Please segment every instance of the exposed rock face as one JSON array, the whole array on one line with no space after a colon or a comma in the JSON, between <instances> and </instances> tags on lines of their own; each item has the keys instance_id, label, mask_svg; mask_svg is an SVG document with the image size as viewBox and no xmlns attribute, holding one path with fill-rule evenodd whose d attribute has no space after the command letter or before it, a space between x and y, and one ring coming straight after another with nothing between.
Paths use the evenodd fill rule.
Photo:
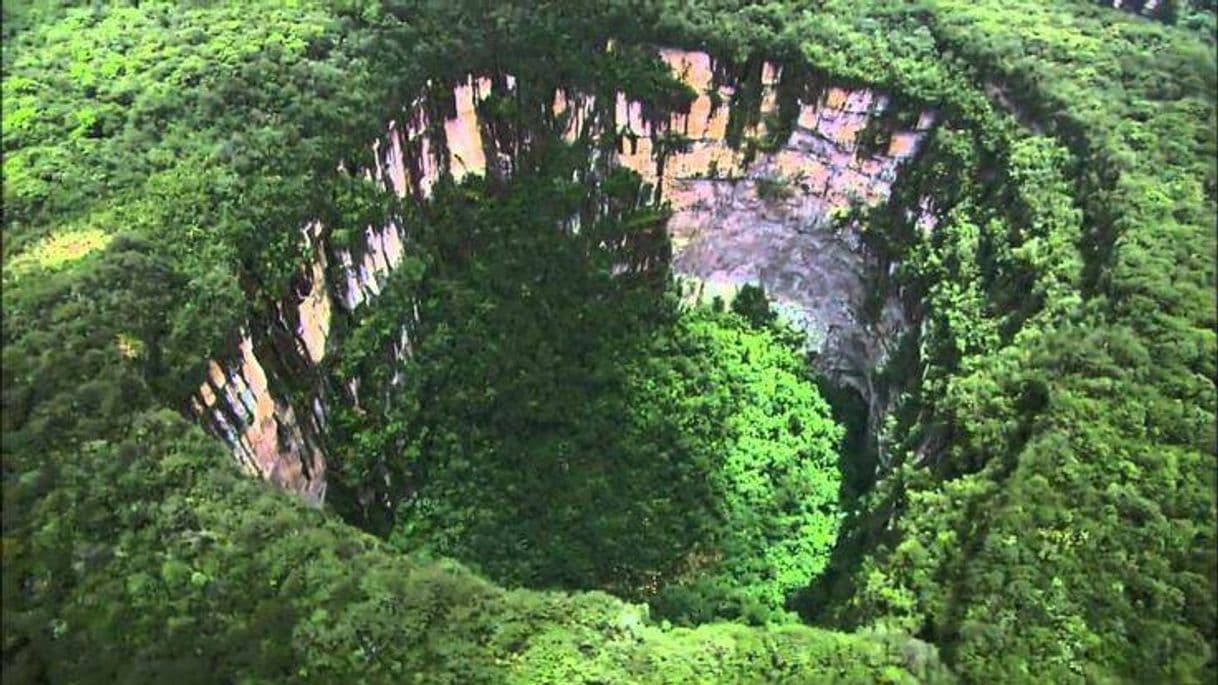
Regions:
<instances>
[{"instance_id":1,"label":"exposed rock face","mask_svg":"<svg viewBox=\"0 0 1218 685\"><path fill-rule=\"evenodd\" d=\"M675 211L670 223L675 271L704 284L705 293L730 296L744 283L763 283L778 307L810 332L826 368L870 397L870 370L885 357L884 344L906 325L899 303L890 301L874 327L860 316L865 290L867 261L855 225L837 226L831 217L852 204L873 205L885 200L900 163L914 154L934 115L925 112L907 131L887 127L882 153L866 152L859 135L885 111L889 99L870 90L824 89L781 107L782 71L776 64L760 64L759 105L736 135L758 140L770 136L766 121L786 112L790 133L758 153L730 144L737 85L715 76L715 64L706 53L664 50L661 56L698 95L688 112L657 121L646 117L644 106L619 94L612 107L598 106L594 96L559 90L554 93L553 113L567 113L565 136L623 136L616 162L637 171ZM320 505L325 493L325 459L318 445L326 426L327 400L318 388L289 403L266 372L269 367L289 373L316 368L326 355L332 320L339 310L349 312L375 298L403 256L404 235L397 224L368 228L352 248L324 244L322 227L315 223L303 229L315 259L302 267L294 301L281 303L274 320L243 334L234 356L210 363L210 373L191 403L201 422L227 443L245 468ZM517 141L501 139L493 122L480 120L477 105L491 93L511 96L515 79L471 76L444 95L443 107L423 96L387 126L386 135L373 145L377 166L363 172L400 196L425 202L442 174L509 174ZM405 329L395 355L409 355L409 338ZM442 126L431 126L430 114L447 110ZM358 386L351 386L344 401L358 402ZM568 228L579 227L581 217L574 216ZM259 356L274 355L272 366Z\"/></svg>"},{"instance_id":2,"label":"exposed rock face","mask_svg":"<svg viewBox=\"0 0 1218 685\"><path fill-rule=\"evenodd\" d=\"M279 356L283 368L315 368L326 356L335 305L350 313L380 293L387 275L400 263L404 253L402 228L395 224L367 227L354 249L323 244L321 226L315 222L304 228L304 237L315 259L304 267L294 302L281 302L275 320L265 327L291 330L294 344L290 350L272 347L259 352L249 331L242 331L237 354L223 362L209 361L209 376L190 402L197 418L231 448L239 463L248 471L296 493L318 506L325 497L325 459L317 438L326 428L327 401L316 391L307 400L306 420L301 421L290 403L274 390L258 354ZM488 79L473 79L454 88L457 114L445 120L439 141L426 134L429 124L426 103L421 97L405 114L404 121L390 120L385 137L372 146L378 165L363 172L403 197L428 198L443 169L458 179L469 173L484 174L485 162L474 103L490 89ZM408 338L404 327L402 341L395 349L397 355L409 354ZM327 269L332 262L341 276L334 284L327 280ZM350 402L358 402L358 385L348 388Z\"/></svg>"},{"instance_id":3,"label":"exposed rock face","mask_svg":"<svg viewBox=\"0 0 1218 685\"><path fill-rule=\"evenodd\" d=\"M229 444L238 460L247 470L288 489L298 492L308 501L320 503L325 495L324 458L316 444L304 433L292 407L287 403L274 397L270 391L266 372L254 353L250 337L243 334L240 345L240 358L224 366L214 361L210 362L208 378L201 386L197 397L192 400L195 411L211 429Z\"/></svg>"},{"instance_id":4,"label":"exposed rock face","mask_svg":"<svg viewBox=\"0 0 1218 685\"><path fill-rule=\"evenodd\" d=\"M731 102L733 88L714 84L712 62L706 54L665 50L663 57L699 95L688 116L674 118L672 125L691 139L689 150L671 155L658 182L675 213L669 223L676 273L693 278L705 298L717 295L729 301L739 287L748 283L763 285L777 309L807 332L824 371L853 386L869 401L872 397L871 371L886 360L888 346L908 325L899 300L892 298L884 304L879 320L871 324L862 313L867 290L867 260L857 223L841 225L832 218L855 204L870 208L886 200L900 163L915 154L925 132L934 124L934 113L922 112L911 129L889 131L887 145L879 152L867 153L859 143L860 133L889 107L889 98L865 89L828 88L806 101L797 99L798 114L790 133L771 153L757 153L753 162L745 164L746 153L726 143L729 113L726 107L714 108L710 94L717 89L719 102ZM760 138L767 134L765 121L778 113L778 89L783 70L775 64L762 64L759 123L745 128L742 135ZM638 153L623 155L622 162L649 178L657 178L649 158ZM646 123L631 117L631 128L647 130Z\"/></svg>"}]
</instances>

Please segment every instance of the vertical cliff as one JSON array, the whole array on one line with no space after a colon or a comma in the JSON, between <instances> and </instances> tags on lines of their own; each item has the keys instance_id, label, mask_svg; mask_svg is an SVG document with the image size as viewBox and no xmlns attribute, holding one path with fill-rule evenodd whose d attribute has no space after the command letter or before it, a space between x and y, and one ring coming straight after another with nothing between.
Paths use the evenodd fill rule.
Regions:
<instances>
[{"instance_id":1,"label":"vertical cliff","mask_svg":"<svg viewBox=\"0 0 1218 685\"><path fill-rule=\"evenodd\" d=\"M674 272L689 279L703 296L729 299L743 284L762 284L779 311L809 334L811 347L818 353L822 371L854 387L868 400L873 396L871 371L883 363L894 340L910 324L898 298L888 297L877 315L865 312L872 270L889 268L868 255L858 220L850 218L851 210L875 208L886 200L900 165L914 155L936 116L930 111L893 112L889 96L863 88L833 87L797 70L764 61L735 80L726 80L711 58L703 53L664 51L664 58L699 94L688 114L673 118L669 130L686 138L658 170L649 138L641 140L637 149L622 155L622 163L655 181L674 213L668 225L673 240ZM649 133L646 122L635 119L632 105L629 127ZM754 109L742 112L749 90Z\"/></svg>"}]
</instances>

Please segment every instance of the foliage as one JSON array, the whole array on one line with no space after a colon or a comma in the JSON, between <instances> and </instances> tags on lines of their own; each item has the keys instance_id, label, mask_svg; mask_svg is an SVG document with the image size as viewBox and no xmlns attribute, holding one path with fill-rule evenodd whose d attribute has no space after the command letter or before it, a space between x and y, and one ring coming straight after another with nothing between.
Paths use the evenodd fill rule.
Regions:
<instances>
[{"instance_id":1,"label":"foliage","mask_svg":"<svg viewBox=\"0 0 1218 685\"><path fill-rule=\"evenodd\" d=\"M750 284L746 284L737 292L731 303L731 310L742 317L753 327L760 328L773 325L777 319L777 313L772 310L763 286L757 286Z\"/></svg>"},{"instance_id":2,"label":"foliage","mask_svg":"<svg viewBox=\"0 0 1218 685\"><path fill-rule=\"evenodd\" d=\"M426 213L426 233L441 241L431 258L443 267L417 285L401 280L356 329L338 357L339 382L359 379L359 403L340 414L334 465L351 492L380 491L397 546L456 558L509 585L604 589L624 597L649 600L662 616L684 622L741 617L758 622L781 619L787 596L823 568L837 527L835 450L840 434L804 372L797 352L769 331L749 330L737 316L677 311L675 293L657 298L664 281L630 272L614 276L622 264L644 260L599 246L626 242L630 231L649 230L651 209L641 208L585 226L575 235L555 231L559 219L587 202L560 181L567 173L515 178L507 195L488 197L472 182L459 192L441 191ZM417 288L430 294L408 332L413 348L407 360L384 353L417 306L399 294ZM370 349L384 355L365 362Z\"/></svg>"},{"instance_id":3,"label":"foliage","mask_svg":"<svg viewBox=\"0 0 1218 685\"><path fill-rule=\"evenodd\" d=\"M943 78L936 99L960 128L944 127L870 232L882 250L906 263L895 279L918 304L926 323L906 397L890 435L900 446L862 521L866 554L830 613L844 625L896 625L934 639L966 680L1063 680L1202 681L1212 678L1215 629L1214 604L1214 264L1213 63L1189 36L1115 13L1082 11L1070 5L927 2L912 27L901 14L885 16L883 35L902 36L927 31L941 49L953 55L1033 132L1014 130L1000 112L976 104L954 78ZM908 93L926 84L920 67L888 77ZM938 225L928 233L914 224L927 200ZM847 47L838 59L858 64ZM815 63L823 48L806 46Z\"/></svg>"},{"instance_id":4,"label":"foliage","mask_svg":"<svg viewBox=\"0 0 1218 685\"><path fill-rule=\"evenodd\" d=\"M1215 69L1212 2L1175 3L1175 26L1083 2L927 1L495 3L469 2L311 2L187 8L143 1L136 6L4 4L3 579L5 678L17 681L294 680L564 681L901 679L938 677L942 671L903 630L933 641L966 681L1211 682L1215 668L1215 340ZM727 624L665 630L608 596L501 590L448 563L406 558L323 513L308 511L238 476L215 445L173 413L242 322L258 322L284 294L306 253L300 227L321 216L332 233L362 231L369 207L343 170L360 168L385 115L435 82L509 65L523 83L593 82L602 96L630 83L674 107L688 99L663 80L641 46L604 59L609 37L626 47L654 41L703 46L745 71L766 56L845 82L885 88L938 110L943 124L868 228L869 246L898 268L882 286L904 294L924 324L906 366L885 374L903 394L888 428L887 469L845 539L857 550L814 610L824 622L871 628L851 635L796 626L765 630ZM738 320L698 314L683 323L663 319L661 346L693 345L741 375L753 368L732 356L771 334L740 329ZM449 259L462 245L431 240L446 258L404 272L457 286L469 264ZM373 442L344 464L362 481L393 442ZM554 116L537 92L514 111L519 120ZM687 383L684 357L659 353L656 364ZM550 387L514 389L547 400ZM472 395L476 377L450 379ZM367 316L390 337L400 329ZM938 225L917 225L924 208ZM489 310L468 325L497 321Z\"/></svg>"},{"instance_id":5,"label":"foliage","mask_svg":"<svg viewBox=\"0 0 1218 685\"><path fill-rule=\"evenodd\" d=\"M360 680L387 682L420 677L429 682L686 682L693 677L735 682L807 681L908 683L946 677L928 647L895 635L847 635L795 625L766 631L736 625L710 624L693 629L663 629L648 622L646 610L597 592L570 594L501 589L455 564L395 554L378 540L239 474L215 443L173 413L163 410L134 414L121 440L88 442L77 453L13 468L3 503L6 519L16 510L28 512L29 528L7 528L4 540L4 678L10 682L212 682L218 677L261 683Z\"/></svg>"}]
</instances>

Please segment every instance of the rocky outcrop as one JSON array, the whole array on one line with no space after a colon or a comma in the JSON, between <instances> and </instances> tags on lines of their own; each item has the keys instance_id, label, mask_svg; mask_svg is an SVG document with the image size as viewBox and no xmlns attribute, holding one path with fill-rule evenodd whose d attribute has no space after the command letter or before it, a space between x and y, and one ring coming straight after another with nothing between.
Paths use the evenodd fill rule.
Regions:
<instances>
[{"instance_id":1,"label":"rocky outcrop","mask_svg":"<svg viewBox=\"0 0 1218 685\"><path fill-rule=\"evenodd\" d=\"M190 401L193 411L202 424L226 443L245 470L301 495L306 501L319 506L325 495L325 461L320 438L326 427L328 400L320 388L304 386L304 420L288 398L289 392L269 381L264 357L274 357L277 369L314 369L326 357L335 309L351 312L378 296L389 273L402 261L405 235L397 223L367 227L352 248L326 244L321 224L314 222L302 231L313 261L303 266L293 300L279 304L272 320L259 327L252 322L241 333L236 354L209 362L209 374ZM472 79L452 89L457 113L445 120L440 137L430 133L429 102L421 97L398 119L389 122L385 136L372 145L377 165L362 172L401 196L425 201L444 172L457 178L486 171L474 103L489 90L489 80ZM275 337L276 332L290 331L293 345L261 345L257 342ZM395 354L406 355L409 348L405 331ZM345 401L358 402L358 386L352 386ZM339 274L332 283L327 274Z\"/></svg>"},{"instance_id":2,"label":"rocky outcrop","mask_svg":"<svg viewBox=\"0 0 1218 685\"><path fill-rule=\"evenodd\" d=\"M689 138L688 148L671 154L659 177L647 144L640 140L639 149L622 155L622 162L655 182L675 212L667 225L673 240L673 270L693 281L696 294L729 300L743 284L762 284L779 312L806 331L824 372L854 387L869 401L875 394L871 376L909 322L897 297L886 300L878 317L865 316L863 310L868 291L869 270L889 267L869 261L857 221L841 220L852 207L873 207L886 200L900 164L914 155L936 116L928 110L909 117L911 126L883 131L885 143L870 151L862 142L863 133L888 113L890 97L870 90L829 87L811 92L804 87L789 89L802 94L790 104L790 131L770 143L771 151L749 153L747 146L728 145L727 134L731 111L713 102L731 103L737 89L716 82L714 65L707 54L665 50L663 57L699 95L687 115L675 117L670 127ZM742 139L764 140L770 133L765 122L777 120L784 75L781 65L762 63L756 124L742 128ZM650 134L647 123L632 116L628 126Z\"/></svg>"},{"instance_id":3,"label":"rocky outcrop","mask_svg":"<svg viewBox=\"0 0 1218 685\"><path fill-rule=\"evenodd\" d=\"M638 172L653 190L654 200L669 202L674 212L670 222L675 270L696 283L703 293L729 296L744 283L763 283L780 309L810 332L826 368L867 393L871 369L885 357L885 343L906 325L898 302L887 303L878 322L861 316L869 264L855 223L836 221L842 211L854 205L871 206L883 201L901 163L915 153L934 116L917 112L906 128L888 115L889 98L869 90L808 86L806 75L787 73L771 62L750 66L748 74L734 76L704 53L664 49L660 55L697 94L688 111L658 118L620 93L610 107L592 95L556 89L552 112L565 137L618 141L615 162ZM334 316L373 301L405 254L403 228L393 223L368 227L352 246L328 245L320 223L303 229L314 260L302 267L293 299L278 306L271 321L248 324L233 355L209 363L209 374L190 402L199 421L227 443L244 468L320 505L325 496L325 457L320 448L331 398L307 382L277 383L271 370L307 377L327 355ZM425 203L441 175L510 174L518 141L502 134L503 127L479 114L479 104L492 94L511 97L516 85L511 76L471 76L451 89L436 86L387 124L385 135L373 145L376 165L361 172L402 197ZM393 354L410 354L407 331ZM357 385L339 401L359 402ZM581 216L566 222L568 230L578 230Z\"/></svg>"}]
</instances>

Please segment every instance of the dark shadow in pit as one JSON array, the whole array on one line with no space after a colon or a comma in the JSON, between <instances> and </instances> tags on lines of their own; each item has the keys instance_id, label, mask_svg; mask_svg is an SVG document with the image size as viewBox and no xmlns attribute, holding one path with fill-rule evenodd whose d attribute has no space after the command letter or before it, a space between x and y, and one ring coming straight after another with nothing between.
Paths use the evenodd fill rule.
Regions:
<instances>
[{"instance_id":1,"label":"dark shadow in pit","mask_svg":"<svg viewBox=\"0 0 1218 685\"><path fill-rule=\"evenodd\" d=\"M823 376L817 376L816 383L821 396L831 407L834 420L845 429L839 455L839 466L842 478L840 494L840 502L843 509L851 510L859 499L874 486L879 457L868 435L869 411L868 403L857 390L847 385L834 383Z\"/></svg>"},{"instance_id":2,"label":"dark shadow in pit","mask_svg":"<svg viewBox=\"0 0 1218 685\"><path fill-rule=\"evenodd\" d=\"M788 601L789 608L797 612L806 623L819 624L826 620L826 610L850 594L850 581L865 552L868 528L866 512L862 511L861 500L875 487L879 456L868 432L869 420L869 404L855 388L835 382L818 373L815 378L820 394L831 407L833 417L845 430L841 445L838 464L841 475L838 506L846 513L828 564L823 573Z\"/></svg>"}]
</instances>

